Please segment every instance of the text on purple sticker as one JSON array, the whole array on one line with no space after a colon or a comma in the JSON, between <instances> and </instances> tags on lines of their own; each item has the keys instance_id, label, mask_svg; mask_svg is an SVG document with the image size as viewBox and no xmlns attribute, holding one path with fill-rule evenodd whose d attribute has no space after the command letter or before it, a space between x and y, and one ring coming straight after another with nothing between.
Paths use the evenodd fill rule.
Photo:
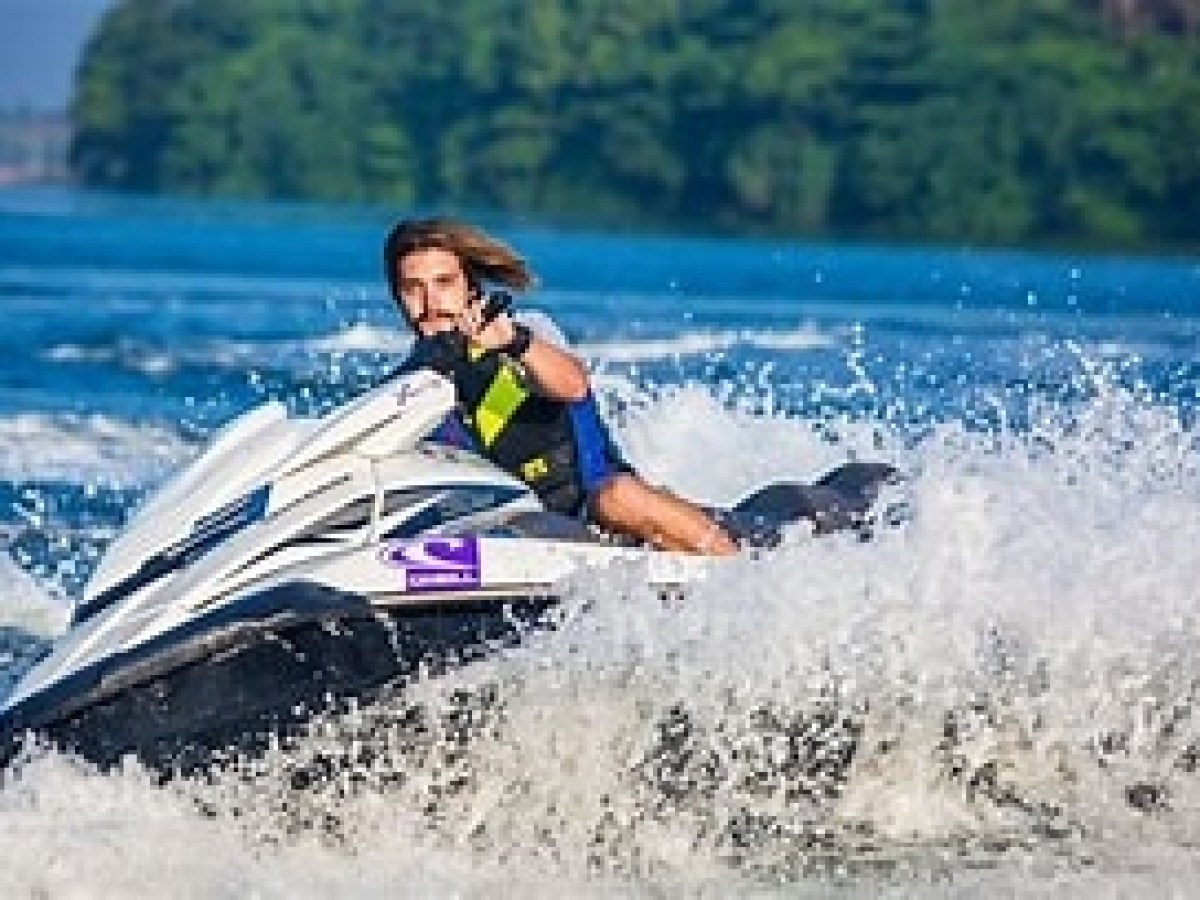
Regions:
<instances>
[{"instance_id":1,"label":"text on purple sticker","mask_svg":"<svg viewBox=\"0 0 1200 900\"><path fill-rule=\"evenodd\" d=\"M403 570L405 574L405 590L411 592L446 590L475 589L481 587L480 547L476 537L431 536L422 539L389 541L383 547L379 556L385 564Z\"/></svg>"}]
</instances>

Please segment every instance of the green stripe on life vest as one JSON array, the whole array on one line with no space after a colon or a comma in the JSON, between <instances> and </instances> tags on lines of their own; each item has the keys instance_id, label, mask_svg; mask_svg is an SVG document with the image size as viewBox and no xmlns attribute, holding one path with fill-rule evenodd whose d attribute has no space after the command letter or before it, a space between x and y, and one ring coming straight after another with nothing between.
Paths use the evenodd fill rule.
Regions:
<instances>
[{"instance_id":1,"label":"green stripe on life vest","mask_svg":"<svg viewBox=\"0 0 1200 900\"><path fill-rule=\"evenodd\" d=\"M509 365L503 365L493 381L475 412L475 423L485 446L491 446L506 426L510 419L527 397L529 392Z\"/></svg>"}]
</instances>

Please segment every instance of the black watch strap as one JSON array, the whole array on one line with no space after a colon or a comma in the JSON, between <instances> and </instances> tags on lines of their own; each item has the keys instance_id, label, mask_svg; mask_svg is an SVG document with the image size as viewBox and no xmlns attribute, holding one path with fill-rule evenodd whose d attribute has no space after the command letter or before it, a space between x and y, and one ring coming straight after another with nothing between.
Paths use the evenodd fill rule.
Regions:
<instances>
[{"instance_id":1,"label":"black watch strap","mask_svg":"<svg viewBox=\"0 0 1200 900\"><path fill-rule=\"evenodd\" d=\"M514 324L514 335L511 341L501 347L499 351L513 359L519 359L528 351L533 339L533 333L529 327L519 322Z\"/></svg>"}]
</instances>

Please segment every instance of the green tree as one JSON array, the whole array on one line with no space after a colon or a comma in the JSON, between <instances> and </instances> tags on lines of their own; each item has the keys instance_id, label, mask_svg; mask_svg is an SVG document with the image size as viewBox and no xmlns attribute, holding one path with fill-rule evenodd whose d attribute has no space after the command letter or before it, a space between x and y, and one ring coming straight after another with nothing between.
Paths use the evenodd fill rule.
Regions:
<instances>
[{"instance_id":1,"label":"green tree","mask_svg":"<svg viewBox=\"0 0 1200 900\"><path fill-rule=\"evenodd\" d=\"M453 4L432 0L119 0L85 51L75 101L74 167L86 184L137 191L451 205L588 219L609 224L901 240L1004 243L1084 243L1124 247L1200 244L1200 43L1196 0L1032 0L1018 5L946 0L503 0Z\"/></svg>"}]
</instances>

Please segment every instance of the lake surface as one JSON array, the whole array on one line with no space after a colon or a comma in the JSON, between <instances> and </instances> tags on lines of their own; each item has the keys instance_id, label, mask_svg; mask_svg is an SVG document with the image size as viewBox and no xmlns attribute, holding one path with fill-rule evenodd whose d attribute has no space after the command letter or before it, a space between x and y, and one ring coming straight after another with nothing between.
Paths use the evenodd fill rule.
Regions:
<instances>
[{"instance_id":1,"label":"lake surface","mask_svg":"<svg viewBox=\"0 0 1200 900\"><path fill-rule=\"evenodd\" d=\"M334 721L296 755L204 782L159 786L135 765L108 775L46 750L0 780L0 893L9 896L703 896L1191 894L1198 871L1200 613L1200 264L1196 261L593 234L485 219L532 261L541 285L518 303L551 313L588 364L619 444L648 478L717 504L772 478L810 479L846 458L889 459L907 472L910 518L867 542L795 534L772 556L732 562L681 604L662 604L634 568L609 571L571 586L580 611L562 630L506 656L412 688L391 712L424 722L397 771L363 771L300 791L294 773L366 724ZM403 358L410 341L387 298L378 259L389 216L376 210L135 200L56 190L0 191L0 641L0 693L61 628L89 570L142 497L196 454L214 428L269 397L304 415L323 412L382 378ZM852 737L858 749L845 779L823 765Z\"/></svg>"}]
</instances>

